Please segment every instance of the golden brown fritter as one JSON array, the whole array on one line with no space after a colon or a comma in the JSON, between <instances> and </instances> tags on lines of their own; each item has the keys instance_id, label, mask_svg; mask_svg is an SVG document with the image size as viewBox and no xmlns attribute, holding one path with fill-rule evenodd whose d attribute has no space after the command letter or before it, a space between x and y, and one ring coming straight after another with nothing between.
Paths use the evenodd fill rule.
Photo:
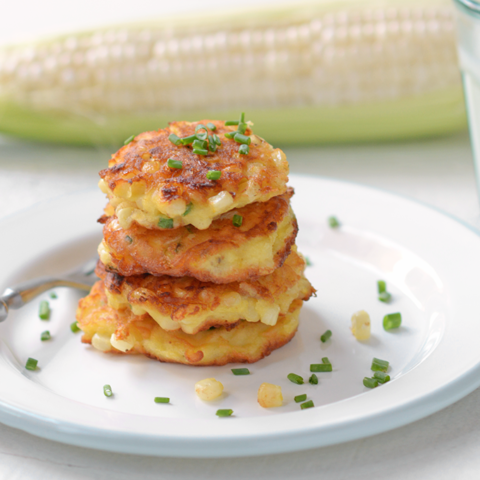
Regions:
<instances>
[{"instance_id":1,"label":"golden brown fritter","mask_svg":"<svg viewBox=\"0 0 480 480\"><path fill-rule=\"evenodd\" d=\"M147 228L175 228L190 224L200 229L206 229L216 217L228 211L256 202L264 202L285 192L288 179L288 163L282 151L274 148L264 140L252 134L249 127L244 134L252 138L249 154L239 154L239 143L225 137L225 133L234 131L237 127L226 127L222 121L204 120L200 122L172 122L167 129L142 133L112 156L108 168L100 172L101 179L99 186L108 197L122 228L129 228L133 221ZM196 125L200 123L204 125L210 122L216 126L216 130L208 132L217 134L221 141L221 146L204 156L193 153L192 145L175 145L168 138L172 132L182 138L194 134ZM183 169L167 167L168 158L182 161ZM206 175L211 169L222 172L219 180L209 180Z\"/></svg>"},{"instance_id":2,"label":"golden brown fritter","mask_svg":"<svg viewBox=\"0 0 480 480\"><path fill-rule=\"evenodd\" d=\"M298 326L298 317L303 301L297 299L290 305L286 314L280 316L275 326L268 326L260 322L254 323L243 321L230 330L223 327L200 332L194 335L189 335L180 330L165 331L147 314L140 316L133 315L130 311L118 311L108 305L103 283L99 281L94 286L90 294L80 301L77 313L77 320L84 333L81 342L90 343L105 352L124 354L142 354L164 362L178 363L201 366L224 365L228 363L253 363L265 357L291 340L295 334ZM112 343L118 347L113 347Z\"/></svg>"},{"instance_id":3,"label":"golden brown fritter","mask_svg":"<svg viewBox=\"0 0 480 480\"><path fill-rule=\"evenodd\" d=\"M205 230L199 230L191 226L170 230L150 230L135 224L126 230L121 228L116 217L107 218L103 231L104 239L98 248L101 262L110 270L126 276L148 273L155 275L190 276L205 282L224 283L254 279L271 273L282 264L290 252L298 230L295 217L289 205L289 200L294 191L290 188L284 195L274 197L266 202L249 204L241 209L236 209L224 214ZM234 215L240 215L243 219L241 227L235 226L232 221Z\"/></svg>"},{"instance_id":4,"label":"golden brown fritter","mask_svg":"<svg viewBox=\"0 0 480 480\"><path fill-rule=\"evenodd\" d=\"M174 330L181 329L190 335L214 326L228 326L242 320L250 322L261 322L267 325L275 325L279 314L286 314L291 303L296 299L307 300L315 291L303 274L305 262L294 247L283 265L271 274L253 281L235 282L227 284L217 284L200 281L191 277L152 276L147 274L125 277L107 271L100 261L95 272L105 283L109 305L118 310L130 309L136 315L150 314L164 330Z\"/></svg>"}]
</instances>

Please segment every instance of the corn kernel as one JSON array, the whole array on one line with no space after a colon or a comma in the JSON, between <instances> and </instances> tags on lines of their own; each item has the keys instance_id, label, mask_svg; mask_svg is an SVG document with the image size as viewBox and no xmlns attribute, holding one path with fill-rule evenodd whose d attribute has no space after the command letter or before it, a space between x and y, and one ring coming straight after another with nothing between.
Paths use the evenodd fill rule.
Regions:
<instances>
[{"instance_id":1,"label":"corn kernel","mask_svg":"<svg viewBox=\"0 0 480 480\"><path fill-rule=\"evenodd\" d=\"M222 383L213 378L208 378L195 383L195 392L199 398L205 401L210 401L215 399L219 397L222 393L224 388Z\"/></svg>"},{"instance_id":2,"label":"corn kernel","mask_svg":"<svg viewBox=\"0 0 480 480\"><path fill-rule=\"evenodd\" d=\"M371 335L371 324L369 314L363 310L361 310L352 314L351 323L352 321L351 328L352 333L357 340L368 340Z\"/></svg>"},{"instance_id":3,"label":"corn kernel","mask_svg":"<svg viewBox=\"0 0 480 480\"><path fill-rule=\"evenodd\" d=\"M262 383L258 390L257 399L259 404L264 408L269 408L282 406L283 402L283 398L281 388L280 386L275 385L268 383Z\"/></svg>"}]
</instances>

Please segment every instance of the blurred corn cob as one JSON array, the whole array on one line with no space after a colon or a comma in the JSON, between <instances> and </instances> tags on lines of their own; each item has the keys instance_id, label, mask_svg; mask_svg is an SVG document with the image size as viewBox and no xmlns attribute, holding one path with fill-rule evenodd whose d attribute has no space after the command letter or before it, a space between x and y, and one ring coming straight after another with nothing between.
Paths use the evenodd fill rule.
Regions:
<instances>
[{"instance_id":1,"label":"blurred corn cob","mask_svg":"<svg viewBox=\"0 0 480 480\"><path fill-rule=\"evenodd\" d=\"M457 65L452 6L448 0L320 0L306 4L222 14L198 14L69 35L26 45L0 48L0 131L25 138L75 144L118 143L133 133L161 128L170 120L237 117L240 110L248 112L248 117L256 124L255 131L276 143L309 143L395 139L440 134L461 129L466 125L460 77Z\"/></svg>"}]
</instances>

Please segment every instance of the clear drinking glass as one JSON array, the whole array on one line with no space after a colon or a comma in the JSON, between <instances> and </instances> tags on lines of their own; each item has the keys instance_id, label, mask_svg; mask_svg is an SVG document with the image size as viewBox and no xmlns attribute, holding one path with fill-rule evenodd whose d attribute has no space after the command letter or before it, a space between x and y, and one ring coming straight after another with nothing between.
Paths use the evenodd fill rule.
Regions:
<instances>
[{"instance_id":1,"label":"clear drinking glass","mask_svg":"<svg viewBox=\"0 0 480 480\"><path fill-rule=\"evenodd\" d=\"M471 142L474 158L478 192L480 193L480 1L470 0L454 0L456 8L456 16L459 58L463 81Z\"/></svg>"}]
</instances>

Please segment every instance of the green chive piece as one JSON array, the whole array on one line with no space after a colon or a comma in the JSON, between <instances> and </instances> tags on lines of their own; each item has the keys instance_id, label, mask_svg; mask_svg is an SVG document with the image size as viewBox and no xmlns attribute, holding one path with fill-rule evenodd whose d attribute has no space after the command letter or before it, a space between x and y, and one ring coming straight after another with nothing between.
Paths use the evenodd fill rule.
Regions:
<instances>
[{"instance_id":1,"label":"green chive piece","mask_svg":"<svg viewBox=\"0 0 480 480\"><path fill-rule=\"evenodd\" d=\"M313 264L309 258L310 257L305 256L304 258L305 258L306 265L309 266L313 266Z\"/></svg>"},{"instance_id":2,"label":"green chive piece","mask_svg":"<svg viewBox=\"0 0 480 480\"><path fill-rule=\"evenodd\" d=\"M202 132L196 133L196 135L198 139L203 141L207 139L208 135L207 131L203 132L202 134Z\"/></svg>"},{"instance_id":3,"label":"green chive piece","mask_svg":"<svg viewBox=\"0 0 480 480\"><path fill-rule=\"evenodd\" d=\"M243 221L243 217L240 215L235 214L233 217L232 222L235 227L239 227L242 225Z\"/></svg>"},{"instance_id":4,"label":"green chive piece","mask_svg":"<svg viewBox=\"0 0 480 480\"><path fill-rule=\"evenodd\" d=\"M307 398L307 394L304 394L296 396L295 395L294 400L297 404L298 403L304 402Z\"/></svg>"},{"instance_id":5,"label":"green chive piece","mask_svg":"<svg viewBox=\"0 0 480 480\"><path fill-rule=\"evenodd\" d=\"M221 146L221 141L219 137L217 136L219 135L214 134L212 137L215 144L216 142L217 146Z\"/></svg>"},{"instance_id":6,"label":"green chive piece","mask_svg":"<svg viewBox=\"0 0 480 480\"><path fill-rule=\"evenodd\" d=\"M391 298L391 294L388 292L383 292L378 295L378 300L384 302L384 303L388 303L389 302Z\"/></svg>"},{"instance_id":7,"label":"green chive piece","mask_svg":"<svg viewBox=\"0 0 480 480\"><path fill-rule=\"evenodd\" d=\"M213 123L209 122L208 124L207 122L207 126L211 131L215 131L216 130L216 126Z\"/></svg>"},{"instance_id":8,"label":"green chive piece","mask_svg":"<svg viewBox=\"0 0 480 480\"><path fill-rule=\"evenodd\" d=\"M331 365L331 363L328 358L329 357L323 357L322 359L322 363L327 365Z\"/></svg>"},{"instance_id":9,"label":"green chive piece","mask_svg":"<svg viewBox=\"0 0 480 480\"><path fill-rule=\"evenodd\" d=\"M245 375L249 375L250 373L249 369L247 368L233 368L235 369L231 369L232 373L237 376Z\"/></svg>"},{"instance_id":10,"label":"green chive piece","mask_svg":"<svg viewBox=\"0 0 480 480\"><path fill-rule=\"evenodd\" d=\"M207 149L195 148L193 150L194 155L195 154L202 155L204 156L208 154L208 150Z\"/></svg>"},{"instance_id":11,"label":"green chive piece","mask_svg":"<svg viewBox=\"0 0 480 480\"><path fill-rule=\"evenodd\" d=\"M336 228L340 226L340 224L338 220L335 216L330 216L328 219L329 226L332 228Z\"/></svg>"},{"instance_id":12,"label":"green chive piece","mask_svg":"<svg viewBox=\"0 0 480 480\"><path fill-rule=\"evenodd\" d=\"M235 131L232 131L234 132L228 132L224 134L226 138L231 139L233 139L236 134L239 132Z\"/></svg>"},{"instance_id":13,"label":"green chive piece","mask_svg":"<svg viewBox=\"0 0 480 480\"><path fill-rule=\"evenodd\" d=\"M173 134L170 134L168 138L174 145L178 146L182 144L182 141L176 134L172 133Z\"/></svg>"},{"instance_id":14,"label":"green chive piece","mask_svg":"<svg viewBox=\"0 0 480 480\"><path fill-rule=\"evenodd\" d=\"M230 120L225 122L225 126L235 126L239 124L239 122L237 119L236 121Z\"/></svg>"},{"instance_id":15,"label":"green chive piece","mask_svg":"<svg viewBox=\"0 0 480 480\"><path fill-rule=\"evenodd\" d=\"M368 388L376 388L378 385L378 380L374 378L364 377L363 382L364 386Z\"/></svg>"},{"instance_id":16,"label":"green chive piece","mask_svg":"<svg viewBox=\"0 0 480 480\"><path fill-rule=\"evenodd\" d=\"M208 147L209 151L214 152L216 152L217 148L217 145L215 143L209 142L209 143Z\"/></svg>"},{"instance_id":17,"label":"green chive piece","mask_svg":"<svg viewBox=\"0 0 480 480\"><path fill-rule=\"evenodd\" d=\"M71 331L74 333L76 333L80 331L81 330L78 325L77 322L73 322L70 326Z\"/></svg>"},{"instance_id":18,"label":"green chive piece","mask_svg":"<svg viewBox=\"0 0 480 480\"><path fill-rule=\"evenodd\" d=\"M36 370L38 362L38 360L32 358L28 358L28 359L25 366L26 369L32 371Z\"/></svg>"},{"instance_id":19,"label":"green chive piece","mask_svg":"<svg viewBox=\"0 0 480 480\"><path fill-rule=\"evenodd\" d=\"M318 377L314 374L312 374L309 379L309 383L313 385L317 385L318 383Z\"/></svg>"},{"instance_id":20,"label":"green chive piece","mask_svg":"<svg viewBox=\"0 0 480 480\"><path fill-rule=\"evenodd\" d=\"M381 359L373 358L371 369L373 371L378 371L385 372L387 371L389 366L389 362Z\"/></svg>"},{"instance_id":21,"label":"green chive piece","mask_svg":"<svg viewBox=\"0 0 480 480\"><path fill-rule=\"evenodd\" d=\"M127 138L124 142L124 145L126 145L130 143L134 140L135 136L136 135L131 135L131 136Z\"/></svg>"},{"instance_id":22,"label":"green chive piece","mask_svg":"<svg viewBox=\"0 0 480 480\"><path fill-rule=\"evenodd\" d=\"M39 318L43 320L48 320L50 316L50 312L51 312L48 301L44 300L40 302L39 309Z\"/></svg>"},{"instance_id":23,"label":"green chive piece","mask_svg":"<svg viewBox=\"0 0 480 480\"><path fill-rule=\"evenodd\" d=\"M208 143L207 141L203 140L198 140L198 139L193 142L192 147L195 149L207 149Z\"/></svg>"},{"instance_id":24,"label":"green chive piece","mask_svg":"<svg viewBox=\"0 0 480 480\"><path fill-rule=\"evenodd\" d=\"M113 393L110 385L107 384L103 386L103 390L104 394L106 397L110 397L113 396Z\"/></svg>"},{"instance_id":25,"label":"green chive piece","mask_svg":"<svg viewBox=\"0 0 480 480\"><path fill-rule=\"evenodd\" d=\"M387 374L383 372L379 371L375 371L373 378L374 378L379 381L378 382L383 384L389 382L390 380L390 376Z\"/></svg>"},{"instance_id":26,"label":"green chive piece","mask_svg":"<svg viewBox=\"0 0 480 480\"><path fill-rule=\"evenodd\" d=\"M206 126L202 124L197 124L199 125L196 125L195 130L196 134L199 130L203 130L207 131L207 127Z\"/></svg>"},{"instance_id":27,"label":"green chive piece","mask_svg":"<svg viewBox=\"0 0 480 480\"><path fill-rule=\"evenodd\" d=\"M320 364L311 364L310 367L310 372L331 372L333 371L332 366L330 363L324 363Z\"/></svg>"},{"instance_id":28,"label":"green chive piece","mask_svg":"<svg viewBox=\"0 0 480 480\"><path fill-rule=\"evenodd\" d=\"M237 130L239 134L244 134L247 128L247 124L245 123L239 123Z\"/></svg>"},{"instance_id":29,"label":"green chive piece","mask_svg":"<svg viewBox=\"0 0 480 480\"><path fill-rule=\"evenodd\" d=\"M132 236L131 238L128 234L125 238L126 242L130 244L133 242Z\"/></svg>"},{"instance_id":30,"label":"green chive piece","mask_svg":"<svg viewBox=\"0 0 480 480\"><path fill-rule=\"evenodd\" d=\"M386 282L382 280L378 280L377 283L378 293L380 294L387 291L386 288Z\"/></svg>"},{"instance_id":31,"label":"green chive piece","mask_svg":"<svg viewBox=\"0 0 480 480\"><path fill-rule=\"evenodd\" d=\"M51 299L57 299L58 297L56 293L55 292L51 292L50 295L49 295Z\"/></svg>"},{"instance_id":32,"label":"green chive piece","mask_svg":"<svg viewBox=\"0 0 480 480\"><path fill-rule=\"evenodd\" d=\"M197 135L195 133L194 135L188 136L180 139L182 144L185 145L191 144L196 140L198 139Z\"/></svg>"},{"instance_id":33,"label":"green chive piece","mask_svg":"<svg viewBox=\"0 0 480 480\"><path fill-rule=\"evenodd\" d=\"M40 337L41 341L46 341L51 339L51 335L49 331L48 330L43 332L42 332Z\"/></svg>"},{"instance_id":34,"label":"green chive piece","mask_svg":"<svg viewBox=\"0 0 480 480\"><path fill-rule=\"evenodd\" d=\"M155 397L154 400L155 403L168 403L170 402L170 398L166 397Z\"/></svg>"},{"instance_id":35,"label":"green chive piece","mask_svg":"<svg viewBox=\"0 0 480 480\"><path fill-rule=\"evenodd\" d=\"M331 338L332 334L331 330L327 330L320 338L322 343L325 343Z\"/></svg>"},{"instance_id":36,"label":"green chive piece","mask_svg":"<svg viewBox=\"0 0 480 480\"><path fill-rule=\"evenodd\" d=\"M314 406L314 404L312 400L306 402L301 404L300 406L302 410L304 409L313 408Z\"/></svg>"},{"instance_id":37,"label":"green chive piece","mask_svg":"<svg viewBox=\"0 0 480 480\"><path fill-rule=\"evenodd\" d=\"M389 314L383 317L383 328L388 331L392 329L399 328L401 324L402 320L402 318L401 313L392 313L394 314Z\"/></svg>"},{"instance_id":38,"label":"green chive piece","mask_svg":"<svg viewBox=\"0 0 480 480\"><path fill-rule=\"evenodd\" d=\"M167 166L170 168L178 169L182 169L183 168L183 164L182 161L169 158L167 161Z\"/></svg>"},{"instance_id":39,"label":"green chive piece","mask_svg":"<svg viewBox=\"0 0 480 480\"><path fill-rule=\"evenodd\" d=\"M249 145L251 144L251 138L242 134L238 133L236 133L234 137L234 139L237 143Z\"/></svg>"},{"instance_id":40,"label":"green chive piece","mask_svg":"<svg viewBox=\"0 0 480 480\"><path fill-rule=\"evenodd\" d=\"M302 377L293 373L291 373L287 375L287 378L292 382L300 385L304 383L304 381Z\"/></svg>"},{"instance_id":41,"label":"green chive piece","mask_svg":"<svg viewBox=\"0 0 480 480\"><path fill-rule=\"evenodd\" d=\"M239 154L245 155L249 153L249 146L244 144L240 146L239 150Z\"/></svg>"},{"instance_id":42,"label":"green chive piece","mask_svg":"<svg viewBox=\"0 0 480 480\"><path fill-rule=\"evenodd\" d=\"M161 228L164 229L172 229L173 227L173 219L169 218L165 218L164 217L160 218L157 225Z\"/></svg>"},{"instance_id":43,"label":"green chive piece","mask_svg":"<svg viewBox=\"0 0 480 480\"><path fill-rule=\"evenodd\" d=\"M221 175L221 171L215 170L211 170L207 172L206 177L207 179L212 180L216 180L220 179Z\"/></svg>"},{"instance_id":44,"label":"green chive piece","mask_svg":"<svg viewBox=\"0 0 480 480\"><path fill-rule=\"evenodd\" d=\"M193 207L193 203L191 201L187 206L185 211L182 216L185 216L189 214Z\"/></svg>"},{"instance_id":45,"label":"green chive piece","mask_svg":"<svg viewBox=\"0 0 480 480\"><path fill-rule=\"evenodd\" d=\"M216 415L219 417L228 417L232 415L233 414L233 410L231 409L219 409L218 411L217 409Z\"/></svg>"}]
</instances>

